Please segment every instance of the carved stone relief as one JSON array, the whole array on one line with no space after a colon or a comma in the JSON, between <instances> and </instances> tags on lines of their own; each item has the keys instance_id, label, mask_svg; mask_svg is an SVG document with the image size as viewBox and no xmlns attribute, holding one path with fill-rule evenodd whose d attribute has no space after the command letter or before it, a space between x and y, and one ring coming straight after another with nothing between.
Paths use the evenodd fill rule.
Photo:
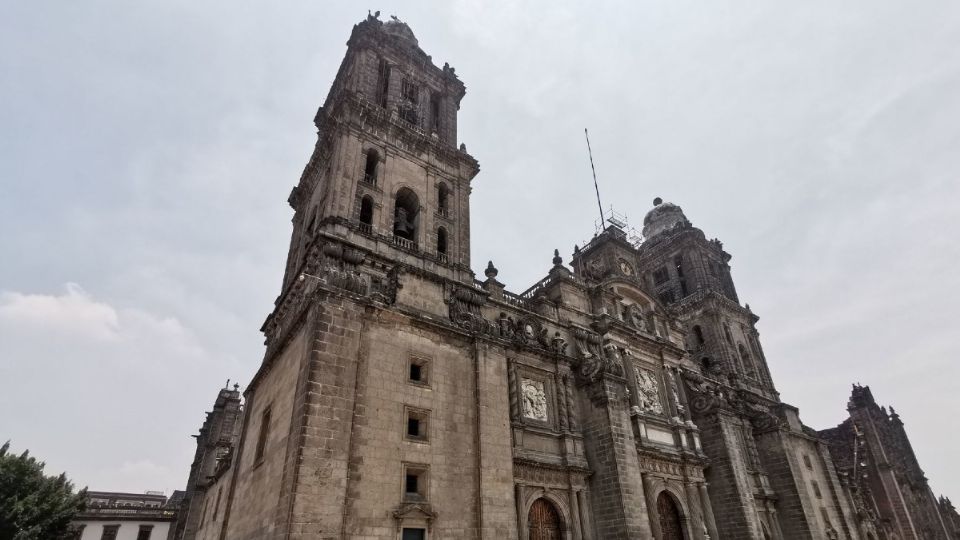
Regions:
<instances>
[{"instance_id":1,"label":"carved stone relief","mask_svg":"<svg viewBox=\"0 0 960 540\"><path fill-rule=\"evenodd\" d=\"M547 399L543 381L525 378L523 378L521 384L523 411L525 417L544 422L548 421L547 406Z\"/></svg>"},{"instance_id":2,"label":"carved stone relief","mask_svg":"<svg viewBox=\"0 0 960 540\"><path fill-rule=\"evenodd\" d=\"M651 370L635 367L635 374L638 392L637 399L641 412L656 414L663 414L663 406L660 396L659 385L655 373Z\"/></svg>"}]
</instances>

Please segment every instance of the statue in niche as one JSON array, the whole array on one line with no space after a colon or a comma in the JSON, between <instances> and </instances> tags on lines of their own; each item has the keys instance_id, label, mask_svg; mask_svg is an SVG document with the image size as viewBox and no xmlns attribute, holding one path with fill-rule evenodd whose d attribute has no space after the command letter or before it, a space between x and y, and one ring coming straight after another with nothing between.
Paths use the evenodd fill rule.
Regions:
<instances>
[{"instance_id":1,"label":"statue in niche","mask_svg":"<svg viewBox=\"0 0 960 540\"><path fill-rule=\"evenodd\" d=\"M667 370L667 375L670 385L671 395L679 415L685 414L685 408L682 404L680 398L679 390L676 378L671 370Z\"/></svg>"},{"instance_id":2,"label":"statue in niche","mask_svg":"<svg viewBox=\"0 0 960 540\"><path fill-rule=\"evenodd\" d=\"M542 381L524 378L521 383L521 387L523 407L523 413L525 417L541 421L547 421L547 399Z\"/></svg>"},{"instance_id":3,"label":"statue in niche","mask_svg":"<svg viewBox=\"0 0 960 540\"><path fill-rule=\"evenodd\" d=\"M655 373L651 370L635 367L635 374L638 390L637 398L639 407L642 412L657 414L663 414L663 406L660 397L659 387Z\"/></svg>"}]
</instances>

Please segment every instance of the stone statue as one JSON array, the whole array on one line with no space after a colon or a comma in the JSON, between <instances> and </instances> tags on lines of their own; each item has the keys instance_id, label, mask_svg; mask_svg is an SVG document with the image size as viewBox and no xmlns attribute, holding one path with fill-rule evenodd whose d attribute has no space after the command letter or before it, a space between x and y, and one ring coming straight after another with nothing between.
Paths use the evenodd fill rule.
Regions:
<instances>
[{"instance_id":1,"label":"stone statue","mask_svg":"<svg viewBox=\"0 0 960 540\"><path fill-rule=\"evenodd\" d=\"M521 387L523 406L523 413L525 417L541 421L548 421L547 408L547 401L543 383L542 381L524 378L521 383Z\"/></svg>"},{"instance_id":2,"label":"stone statue","mask_svg":"<svg viewBox=\"0 0 960 540\"><path fill-rule=\"evenodd\" d=\"M663 405L660 397L659 386L654 372L650 370L637 367L635 367L635 374L638 391L637 399L639 407L642 412L657 414L663 414Z\"/></svg>"}]
</instances>

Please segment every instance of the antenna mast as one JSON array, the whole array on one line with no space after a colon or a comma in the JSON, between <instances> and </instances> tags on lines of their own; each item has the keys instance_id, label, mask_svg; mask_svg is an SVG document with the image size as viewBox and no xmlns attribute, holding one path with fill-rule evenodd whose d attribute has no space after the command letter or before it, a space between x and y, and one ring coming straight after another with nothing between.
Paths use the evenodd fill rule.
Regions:
<instances>
[{"instance_id":1,"label":"antenna mast","mask_svg":"<svg viewBox=\"0 0 960 540\"><path fill-rule=\"evenodd\" d=\"M588 153L590 161L593 178L594 182L598 205L600 211L601 219L601 228L604 228L605 219L602 207L596 175L588 133L587 128L584 128L585 134L588 149Z\"/></svg>"}]
</instances>

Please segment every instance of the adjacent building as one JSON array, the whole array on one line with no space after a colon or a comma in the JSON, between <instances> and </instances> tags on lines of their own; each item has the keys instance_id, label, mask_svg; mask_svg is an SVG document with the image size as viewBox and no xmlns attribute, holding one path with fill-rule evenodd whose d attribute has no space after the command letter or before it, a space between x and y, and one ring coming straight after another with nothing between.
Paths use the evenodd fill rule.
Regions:
<instances>
[{"instance_id":1,"label":"adjacent building","mask_svg":"<svg viewBox=\"0 0 960 540\"><path fill-rule=\"evenodd\" d=\"M161 492L146 492L142 494L111 492L88 491L85 509L74 522L73 527L77 532L79 540L166 540L171 536L171 525L176 520L181 492L176 492L169 499Z\"/></svg>"},{"instance_id":2,"label":"adjacent building","mask_svg":"<svg viewBox=\"0 0 960 540\"><path fill-rule=\"evenodd\" d=\"M693 225L678 206L656 199L637 237L615 219L565 262L559 251L545 255L545 277L521 293L509 292L491 261L479 281L471 269L470 193L480 165L457 139L457 114L466 89L450 65L436 66L405 23L371 16L354 27L338 74L314 121L319 131L315 149L288 201L295 213L282 290L262 328L267 343L263 363L241 396L237 388L221 390L200 432L176 537L188 539L587 539L891 539L948 538L947 522L911 460L885 467L909 448L901 428L884 419L884 442L871 447L870 481L888 487L872 514L864 509L868 495L850 478L847 434L871 431L875 414L855 411L842 434L819 433L802 424L797 408L780 400L757 331L758 316L739 300L724 246ZM901 472L910 476L912 502L897 507L896 496L903 497Z\"/></svg>"}]
</instances>

